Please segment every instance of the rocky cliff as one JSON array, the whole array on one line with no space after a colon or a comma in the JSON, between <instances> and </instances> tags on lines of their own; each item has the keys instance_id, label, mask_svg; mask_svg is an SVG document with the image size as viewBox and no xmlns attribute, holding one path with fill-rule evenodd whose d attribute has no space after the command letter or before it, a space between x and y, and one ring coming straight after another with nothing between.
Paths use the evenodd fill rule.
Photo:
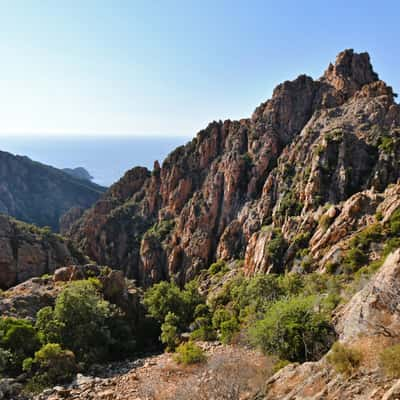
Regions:
<instances>
[{"instance_id":1,"label":"rocky cliff","mask_svg":"<svg viewBox=\"0 0 400 400\"><path fill-rule=\"evenodd\" d=\"M84 260L82 254L74 248L73 244L59 236L51 233L49 229L42 229L15 220L4 215L0 215L0 289L6 289L32 277L39 277L45 274L49 274L58 268L76 262Z\"/></svg>"},{"instance_id":2,"label":"rocky cliff","mask_svg":"<svg viewBox=\"0 0 400 400\"><path fill-rule=\"evenodd\" d=\"M345 256L342 251L347 239L373 217L389 185L399 180L400 140L400 107L391 88L378 78L371 65L369 55L347 50L339 54L320 79L316 80L304 75L276 86L271 99L257 107L251 118L235 121L213 122L186 145L178 148L167 157L161 166L156 162L152 171L138 167L127 172L70 230L70 235L89 256L98 262L122 269L126 275L137 279L144 285L173 276L182 282L188 280L216 259L245 259L244 268L248 274L289 269L323 269L328 265L337 263ZM331 247L339 240L343 240L342 247ZM300 251L310 245L310 251L307 255ZM280 245L269 248L271 242Z\"/></svg>"},{"instance_id":3,"label":"rocky cliff","mask_svg":"<svg viewBox=\"0 0 400 400\"><path fill-rule=\"evenodd\" d=\"M27 157L17 156L4 152L0 152L0 212L10 215L20 220L42 226L49 226L54 230L59 230L59 218L73 207L89 208L101 195L106 189L91 182L80 179L57 169L31 160Z\"/></svg>"}]
</instances>

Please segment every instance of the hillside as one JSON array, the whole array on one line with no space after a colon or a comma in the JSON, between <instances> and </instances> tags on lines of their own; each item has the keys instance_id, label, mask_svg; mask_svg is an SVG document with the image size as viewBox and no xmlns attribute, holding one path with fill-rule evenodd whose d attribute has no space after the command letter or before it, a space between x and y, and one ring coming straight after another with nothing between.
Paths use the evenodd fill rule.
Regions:
<instances>
[{"instance_id":1,"label":"hillside","mask_svg":"<svg viewBox=\"0 0 400 400\"><path fill-rule=\"evenodd\" d=\"M49 226L56 232L59 228L59 221L62 216L73 207L77 207L85 209L91 206L101 195L106 189L91 182L80 179L55 168L33 161L27 157L13 155L6 152L0 152L0 212L14 217L20 220L40 226Z\"/></svg>"},{"instance_id":2,"label":"hillside","mask_svg":"<svg viewBox=\"0 0 400 400\"><path fill-rule=\"evenodd\" d=\"M70 235L85 253L98 262L122 269L126 275L146 286L157 281L174 277L180 282L187 282L216 260L231 261L237 259L244 260L244 269L249 276L257 272L309 271L343 268L350 239L353 234L374 221L376 211L387 213L388 220L393 209L384 205L386 196L396 196L396 190L387 188L400 178L400 108L391 87L379 79L371 66L368 54L344 50L317 81L303 74L293 81L284 82L275 88L272 98L256 108L251 118L235 121L213 122L186 145L178 148L168 156L161 166L156 161L153 171L138 167L127 172L71 229ZM375 259L380 255L367 249L367 258Z\"/></svg>"}]
</instances>

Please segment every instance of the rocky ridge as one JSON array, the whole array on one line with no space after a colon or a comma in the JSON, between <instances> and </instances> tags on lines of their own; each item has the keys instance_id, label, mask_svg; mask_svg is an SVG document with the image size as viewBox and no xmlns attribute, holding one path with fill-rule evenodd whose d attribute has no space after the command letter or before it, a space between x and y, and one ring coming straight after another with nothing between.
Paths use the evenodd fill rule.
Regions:
<instances>
[{"instance_id":1,"label":"rocky ridge","mask_svg":"<svg viewBox=\"0 0 400 400\"><path fill-rule=\"evenodd\" d=\"M0 212L14 217L20 220L42 226L50 226L54 231L59 231L59 220L61 216L73 207L89 208L101 195L106 189L87 180L83 180L58 169L33 161L27 157L14 155L6 152L0 152Z\"/></svg>"},{"instance_id":2,"label":"rocky ridge","mask_svg":"<svg viewBox=\"0 0 400 400\"><path fill-rule=\"evenodd\" d=\"M336 251L334 259L328 254L337 234L344 239L369 221L360 219L354 213L355 222L343 229L338 225L351 201L364 201L351 196L376 196L376 203L384 196L389 185L399 180L400 140L400 107L394 100L395 94L373 71L368 54L344 50L318 81L303 75L292 81L287 81L277 86L271 99L257 107L251 118L235 121L213 122L186 145L178 148L169 155L161 166L156 162L152 171L139 167L132 169L71 227L69 234L86 254L98 262L122 269L126 275L146 286L154 282L173 277L182 283L189 280L217 259L227 260L244 259L244 269L249 274L297 269L306 264L308 269L324 269L328 263L339 262L341 255ZM339 218L336 232L322 232L319 222L329 204L329 219ZM312 250L305 260L297 255L299 249L292 245L300 235L306 235ZM265 248L270 241L281 234L286 245L275 259Z\"/></svg>"}]
</instances>

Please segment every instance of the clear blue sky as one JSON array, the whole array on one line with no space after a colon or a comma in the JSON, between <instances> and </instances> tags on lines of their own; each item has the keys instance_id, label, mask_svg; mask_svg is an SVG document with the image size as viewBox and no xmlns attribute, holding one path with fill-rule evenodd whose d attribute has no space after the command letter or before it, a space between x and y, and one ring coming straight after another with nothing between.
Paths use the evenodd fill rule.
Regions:
<instances>
[{"instance_id":1,"label":"clear blue sky","mask_svg":"<svg viewBox=\"0 0 400 400\"><path fill-rule=\"evenodd\" d=\"M357 51L369 51L376 71L399 93L400 89L400 1L340 0L333 1L221 1L215 0L187 1L92 1L0 0L0 55L0 133L105 134L151 134L191 136L213 119L248 117L255 107L270 96L274 86L284 80L294 78L301 72L318 78L338 52L345 48L353 48Z\"/></svg>"}]
</instances>

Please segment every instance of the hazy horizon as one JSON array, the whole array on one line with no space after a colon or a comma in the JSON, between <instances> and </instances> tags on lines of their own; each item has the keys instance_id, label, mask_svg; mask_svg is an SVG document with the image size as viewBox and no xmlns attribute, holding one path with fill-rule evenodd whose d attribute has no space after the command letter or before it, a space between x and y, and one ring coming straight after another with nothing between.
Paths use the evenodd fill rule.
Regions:
<instances>
[{"instance_id":1,"label":"hazy horizon","mask_svg":"<svg viewBox=\"0 0 400 400\"><path fill-rule=\"evenodd\" d=\"M104 186L108 186L117 181L128 170L136 166L143 166L152 169L154 161L157 160L161 163L166 156L178 146L186 143L191 138L172 136L168 137L162 136L134 136L130 137L113 135L103 136L63 136L59 137L43 136L39 138L27 135L28 136L5 137L1 138L0 150L14 154L28 157L36 161L59 168L69 168L84 167L93 177L94 182Z\"/></svg>"}]
</instances>

